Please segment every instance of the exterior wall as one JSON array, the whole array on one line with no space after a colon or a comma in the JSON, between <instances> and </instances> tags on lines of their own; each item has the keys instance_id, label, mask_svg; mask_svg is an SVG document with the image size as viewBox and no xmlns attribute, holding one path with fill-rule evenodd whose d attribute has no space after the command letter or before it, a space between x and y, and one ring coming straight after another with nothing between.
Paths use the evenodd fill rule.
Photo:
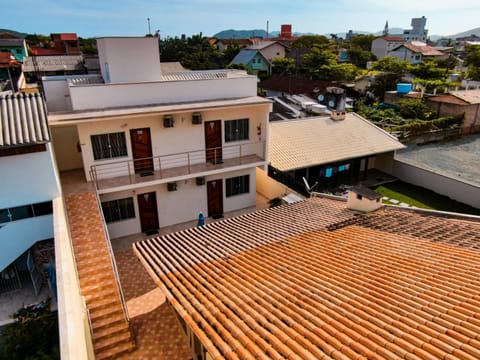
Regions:
<instances>
[{"instance_id":1,"label":"exterior wall","mask_svg":"<svg viewBox=\"0 0 480 360\"><path fill-rule=\"evenodd\" d=\"M388 174L392 174L393 173L394 153L395 152L391 152L377 155L373 160L374 161L369 161L369 165L371 164L373 168L377 169L384 172Z\"/></svg>"},{"instance_id":2,"label":"exterior wall","mask_svg":"<svg viewBox=\"0 0 480 360\"><path fill-rule=\"evenodd\" d=\"M81 154L78 150L77 145L80 146L77 130L75 126L68 126L64 127L50 127L57 166L59 171L64 171L68 170L79 169L83 167L83 163Z\"/></svg>"},{"instance_id":3,"label":"exterior wall","mask_svg":"<svg viewBox=\"0 0 480 360\"><path fill-rule=\"evenodd\" d=\"M464 105L453 104L434 101L429 101L427 98L426 103L432 110L437 112L439 117L448 116L460 115L464 112L464 119L462 125L462 133L465 134L480 132L480 104Z\"/></svg>"},{"instance_id":4,"label":"exterior wall","mask_svg":"<svg viewBox=\"0 0 480 360\"><path fill-rule=\"evenodd\" d=\"M22 62L23 64L24 57L28 56L27 55L27 50L26 43L27 42L23 41L23 46L2 46L0 47L0 51L10 51L14 56L16 60Z\"/></svg>"},{"instance_id":5,"label":"exterior wall","mask_svg":"<svg viewBox=\"0 0 480 360\"><path fill-rule=\"evenodd\" d=\"M53 230L53 224L52 215L41 216L19 220L3 224L0 230L0 272L21 255L38 241L49 239L54 237Z\"/></svg>"},{"instance_id":6,"label":"exterior wall","mask_svg":"<svg viewBox=\"0 0 480 360\"><path fill-rule=\"evenodd\" d=\"M393 169L393 175L402 180L409 183L429 189L433 191L474 207L480 208L480 188L471 184L452 178L438 174L433 172L395 159Z\"/></svg>"},{"instance_id":7,"label":"exterior wall","mask_svg":"<svg viewBox=\"0 0 480 360\"><path fill-rule=\"evenodd\" d=\"M207 203L207 185L196 185L195 178L186 180L177 182L177 190L169 192L166 184L160 184L156 186L151 186L129 191L125 191L101 195L100 200L101 202L132 197L134 202L135 218L114 222L107 224L109 236L112 239L141 232L137 195L149 192L155 192L157 200L157 208L160 228L185 222L196 220L200 212L207 214L208 210ZM223 185L223 204L224 212L228 212L254 206L256 201L256 190L255 192L256 177L255 168L251 168L245 170L230 172L206 177L206 182L213 180L222 179ZM225 194L225 179L250 174L250 193L232 196L227 198Z\"/></svg>"},{"instance_id":8,"label":"exterior wall","mask_svg":"<svg viewBox=\"0 0 480 360\"><path fill-rule=\"evenodd\" d=\"M159 45L158 37L142 37L128 38L121 37L117 38L101 38L97 39L97 45L102 75L106 83L116 83L148 81L157 81L161 80Z\"/></svg>"},{"instance_id":9,"label":"exterior wall","mask_svg":"<svg viewBox=\"0 0 480 360\"><path fill-rule=\"evenodd\" d=\"M130 118L106 121L90 122L78 125L79 140L82 148L83 165L87 180L91 180L89 172L92 165L116 163L120 161L132 160L132 153L130 135L130 129L150 128L152 143L152 151L153 157L179 153L194 152L190 162L205 163L205 145L204 124L196 125L191 124L192 112L174 113L174 128L163 128L163 114L156 114L143 117ZM224 158L238 156L238 145L252 143L258 143L258 146L246 146L242 155L257 153L261 158L265 155L262 144L267 140L267 133L269 105L229 108L202 111L203 122L211 120L222 120L222 146L230 147L231 151L224 150ZM100 160L94 161L90 135L96 134L104 134L124 131L127 145L128 156L109 160ZM224 135L224 121L249 117L249 139L244 141L225 142ZM113 177L123 175L128 175L128 169L125 165L121 170L110 172L107 177ZM178 166L187 165L187 163L171 163ZM261 136L257 132L257 125L261 128ZM159 166L156 160L154 165Z\"/></svg>"},{"instance_id":10,"label":"exterior wall","mask_svg":"<svg viewBox=\"0 0 480 360\"><path fill-rule=\"evenodd\" d=\"M251 61L247 64L247 68L250 72L265 71L269 71L270 67L270 64L266 62L264 57L257 53Z\"/></svg>"},{"instance_id":11,"label":"exterior wall","mask_svg":"<svg viewBox=\"0 0 480 360\"><path fill-rule=\"evenodd\" d=\"M52 200L59 194L56 172L50 146L50 144L47 144L47 151L4 157L0 157L1 184L0 189L0 208L4 208L30 204Z\"/></svg>"},{"instance_id":12,"label":"exterior wall","mask_svg":"<svg viewBox=\"0 0 480 360\"><path fill-rule=\"evenodd\" d=\"M209 80L158 82L149 82L134 84L110 84L79 86L70 87L70 93L72 104L72 110L77 110L100 109L112 107L138 106L143 105L192 102L221 99L229 99L256 96L257 77L253 76L243 76L245 77ZM50 94L47 93L47 106L49 103Z\"/></svg>"},{"instance_id":13,"label":"exterior wall","mask_svg":"<svg viewBox=\"0 0 480 360\"><path fill-rule=\"evenodd\" d=\"M284 58L285 56L285 47L277 43L274 44L266 48L261 50L262 55L270 62L277 58Z\"/></svg>"},{"instance_id":14,"label":"exterior wall","mask_svg":"<svg viewBox=\"0 0 480 360\"><path fill-rule=\"evenodd\" d=\"M401 61L409 61L412 65L419 64L422 60L422 55L419 53L414 53L410 50L404 47L402 47L398 49L399 50L389 52L388 55L396 58Z\"/></svg>"},{"instance_id":15,"label":"exterior wall","mask_svg":"<svg viewBox=\"0 0 480 360\"><path fill-rule=\"evenodd\" d=\"M71 110L72 108L69 91L67 80L63 77L49 77L47 78L42 78L42 83L43 87L46 97L46 105L48 113L54 112Z\"/></svg>"},{"instance_id":16,"label":"exterior wall","mask_svg":"<svg viewBox=\"0 0 480 360\"><path fill-rule=\"evenodd\" d=\"M372 41L372 43L371 52L379 59L383 58L383 57L387 56L387 41L381 38L378 38Z\"/></svg>"},{"instance_id":17,"label":"exterior wall","mask_svg":"<svg viewBox=\"0 0 480 360\"><path fill-rule=\"evenodd\" d=\"M263 170L256 167L256 191L263 196L269 200L279 197L283 197L291 193L297 194L296 191L289 188L285 185L268 176L268 172Z\"/></svg>"}]
</instances>

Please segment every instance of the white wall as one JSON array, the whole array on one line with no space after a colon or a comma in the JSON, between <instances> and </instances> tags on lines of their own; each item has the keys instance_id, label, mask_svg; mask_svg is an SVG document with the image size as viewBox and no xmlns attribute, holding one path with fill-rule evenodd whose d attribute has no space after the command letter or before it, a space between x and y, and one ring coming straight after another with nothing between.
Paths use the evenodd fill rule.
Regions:
<instances>
[{"instance_id":1,"label":"white wall","mask_svg":"<svg viewBox=\"0 0 480 360\"><path fill-rule=\"evenodd\" d=\"M150 128L152 143L152 152L154 157L180 153L191 152L191 163L197 162L204 162L205 137L204 132L204 124L194 126L191 121L192 111L183 113L173 114L175 123L174 128L163 128L163 114L158 114L132 118L84 123L78 125L79 140L82 145L83 164L86 178L90 180L90 165L104 165L128 160L132 160L130 129L145 128ZM223 134L225 126L222 122L222 146L237 146L241 144L256 142L265 142L268 135L268 114L270 106L268 105L232 108L224 108L202 111L203 122L213 120L229 120L243 118L249 118L249 140L225 143ZM124 132L126 137L128 156L107 160L100 160L94 161L90 135L111 133ZM128 174L128 169L125 162L121 167L115 166L115 170L103 175L98 171L99 178L111 177ZM260 157L265 155L261 145L242 147L243 155L257 153ZM236 156L236 148L224 150L225 158ZM186 161L186 154L174 158L179 161ZM257 126L261 126L261 136L257 132ZM169 164L165 162L162 167L175 164L175 162ZM154 165L158 168L157 160ZM176 163L180 166L185 164Z\"/></svg>"},{"instance_id":2,"label":"white wall","mask_svg":"<svg viewBox=\"0 0 480 360\"><path fill-rule=\"evenodd\" d=\"M45 76L42 80L42 84L45 94L47 111L49 112L66 111L71 110L71 103L69 90L67 81L65 77L51 77L45 78Z\"/></svg>"},{"instance_id":3,"label":"white wall","mask_svg":"<svg viewBox=\"0 0 480 360\"><path fill-rule=\"evenodd\" d=\"M395 159L393 169L393 175L404 181L433 191L474 207L480 208L480 188L476 186L448 177L436 173Z\"/></svg>"},{"instance_id":4,"label":"white wall","mask_svg":"<svg viewBox=\"0 0 480 360\"><path fill-rule=\"evenodd\" d=\"M59 171L63 171L82 168L83 164L81 152L78 151L77 145L79 145L79 140L76 126L68 126L64 127L52 127L50 128L57 167Z\"/></svg>"},{"instance_id":5,"label":"white wall","mask_svg":"<svg viewBox=\"0 0 480 360\"><path fill-rule=\"evenodd\" d=\"M4 208L41 202L51 200L59 194L56 172L50 149L50 144L47 144L47 151L4 157L0 157L0 208Z\"/></svg>"},{"instance_id":6,"label":"white wall","mask_svg":"<svg viewBox=\"0 0 480 360\"><path fill-rule=\"evenodd\" d=\"M38 241L53 238L53 215L45 215L42 216L19 220L2 224L0 231L0 272L2 270Z\"/></svg>"},{"instance_id":7,"label":"white wall","mask_svg":"<svg viewBox=\"0 0 480 360\"><path fill-rule=\"evenodd\" d=\"M118 83L146 81L159 81L161 78L159 45L158 37L107 37L97 39L97 45L99 56L99 60L101 68L101 72L105 82ZM107 62L109 77L106 73Z\"/></svg>"},{"instance_id":8,"label":"white wall","mask_svg":"<svg viewBox=\"0 0 480 360\"><path fill-rule=\"evenodd\" d=\"M162 184L155 186L146 187L139 189L108 194L100 195L100 202L131 197L133 198L135 213L135 218L114 222L107 224L108 232L111 239L142 232L141 229L137 196L145 193L152 192L156 193L159 222L160 228L189 221L196 220L200 212L207 214L208 210L207 201L207 185L196 185L195 178L177 182L177 191L167 191L167 184ZM206 182L217 179L222 179L223 185L223 202L224 212L228 212L250 207L255 206L256 202L256 175L255 168L250 169L206 177ZM226 183L225 179L250 174L250 192L246 194L235 195L227 198L225 195Z\"/></svg>"},{"instance_id":9,"label":"white wall","mask_svg":"<svg viewBox=\"0 0 480 360\"><path fill-rule=\"evenodd\" d=\"M130 84L107 84L83 86L75 86L70 88L70 92L73 110L101 109L111 107L129 106L193 102L220 99L229 99L256 96L257 77L253 76L210 80L150 82Z\"/></svg>"}]
</instances>

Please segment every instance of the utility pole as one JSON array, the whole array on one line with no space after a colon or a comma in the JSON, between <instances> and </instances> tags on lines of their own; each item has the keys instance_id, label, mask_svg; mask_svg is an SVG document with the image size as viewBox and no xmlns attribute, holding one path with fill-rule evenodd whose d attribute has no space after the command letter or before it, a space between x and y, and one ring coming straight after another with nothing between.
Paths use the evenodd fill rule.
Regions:
<instances>
[{"instance_id":1,"label":"utility pole","mask_svg":"<svg viewBox=\"0 0 480 360\"><path fill-rule=\"evenodd\" d=\"M267 35L266 33L266 39L268 42L269 38L269 20L267 20L267 24L266 31Z\"/></svg>"},{"instance_id":2,"label":"utility pole","mask_svg":"<svg viewBox=\"0 0 480 360\"><path fill-rule=\"evenodd\" d=\"M149 16L147 19L148 25L148 35L151 35L150 20Z\"/></svg>"}]
</instances>

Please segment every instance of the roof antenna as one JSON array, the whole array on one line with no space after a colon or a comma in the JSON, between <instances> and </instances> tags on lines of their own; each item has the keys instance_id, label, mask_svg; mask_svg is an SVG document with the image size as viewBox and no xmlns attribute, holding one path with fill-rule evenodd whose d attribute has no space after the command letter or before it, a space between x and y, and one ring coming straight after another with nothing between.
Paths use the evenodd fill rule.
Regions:
<instances>
[{"instance_id":1,"label":"roof antenna","mask_svg":"<svg viewBox=\"0 0 480 360\"><path fill-rule=\"evenodd\" d=\"M305 177L302 177L303 180L305 185L305 188L309 195L311 195L311 194L314 190L319 184L318 181L317 183L316 181L314 185L310 187L308 183L308 182Z\"/></svg>"}]
</instances>

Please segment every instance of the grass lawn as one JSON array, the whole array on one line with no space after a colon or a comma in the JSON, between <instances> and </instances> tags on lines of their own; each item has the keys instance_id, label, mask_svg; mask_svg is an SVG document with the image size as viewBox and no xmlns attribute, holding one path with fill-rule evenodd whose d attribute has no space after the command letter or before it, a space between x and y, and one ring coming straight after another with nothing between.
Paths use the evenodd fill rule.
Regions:
<instances>
[{"instance_id":1,"label":"grass lawn","mask_svg":"<svg viewBox=\"0 0 480 360\"><path fill-rule=\"evenodd\" d=\"M396 181L377 187L375 191L391 199L395 199L397 200L419 208L431 209L444 211L455 212L477 215L480 215L480 210L456 201L427 189L409 184L401 181ZM387 200L383 202L387 204L393 204Z\"/></svg>"}]
</instances>

